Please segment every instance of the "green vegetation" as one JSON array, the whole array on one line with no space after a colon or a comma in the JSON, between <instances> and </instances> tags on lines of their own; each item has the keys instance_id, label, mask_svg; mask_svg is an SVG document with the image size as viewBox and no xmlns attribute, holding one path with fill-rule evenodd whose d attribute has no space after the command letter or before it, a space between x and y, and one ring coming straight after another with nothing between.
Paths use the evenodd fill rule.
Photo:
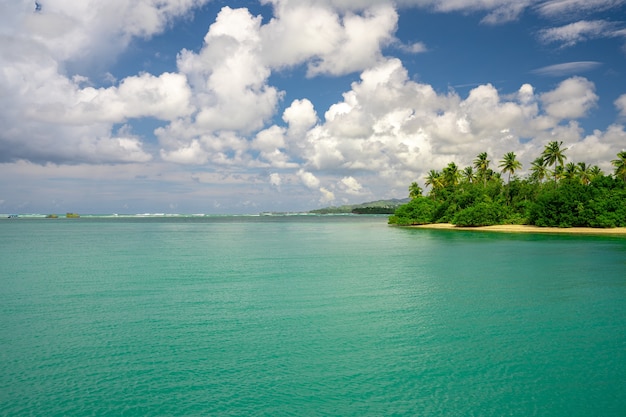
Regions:
<instances>
[{"instance_id":1,"label":"green vegetation","mask_svg":"<svg viewBox=\"0 0 626 417\"><path fill-rule=\"evenodd\" d=\"M598 166L589 166L583 162L565 164L567 159L562 142L553 141L546 145L542 155L533 161L527 177L522 179L514 174L523 168L513 152L506 153L499 162L500 173L489 168L491 163L486 152L479 153L472 166L460 169L453 161L440 171L432 170L425 176L425 185L430 188L427 195L422 195L422 191L414 181L409 188L410 202L399 207L389 219L389 224L412 225L435 223L450 223L460 226L482 226L500 224L524 224L557 227L626 227L626 151L619 152L616 159L611 161L615 171L611 174L604 174ZM502 174L506 174L506 184L502 178Z\"/></svg>"}]
</instances>

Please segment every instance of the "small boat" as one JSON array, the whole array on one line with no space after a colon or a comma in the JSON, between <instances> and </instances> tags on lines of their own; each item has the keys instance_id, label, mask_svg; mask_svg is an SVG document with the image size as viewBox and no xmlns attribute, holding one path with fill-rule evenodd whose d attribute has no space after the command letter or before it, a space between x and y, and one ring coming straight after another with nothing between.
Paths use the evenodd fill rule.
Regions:
<instances>
[{"instance_id":1,"label":"small boat","mask_svg":"<svg viewBox=\"0 0 626 417\"><path fill-rule=\"evenodd\" d=\"M6 217L10 219L14 218L18 218L20 216L16 214L11 214Z\"/></svg>"}]
</instances>

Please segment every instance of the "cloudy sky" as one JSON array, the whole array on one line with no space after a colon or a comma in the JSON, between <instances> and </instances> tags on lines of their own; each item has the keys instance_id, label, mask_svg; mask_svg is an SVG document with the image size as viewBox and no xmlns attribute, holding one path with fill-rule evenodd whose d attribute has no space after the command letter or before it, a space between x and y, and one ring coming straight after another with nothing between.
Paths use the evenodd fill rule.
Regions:
<instances>
[{"instance_id":1,"label":"cloudy sky","mask_svg":"<svg viewBox=\"0 0 626 417\"><path fill-rule=\"evenodd\" d=\"M610 172L609 160L626 147L626 0L262 0L258 1L178 0L0 0L0 212L5 213L155 213L257 213L263 211L301 211L320 207L407 196L411 181L423 182L425 173L454 161L462 167L469 165L478 153L487 151L495 169L504 152L515 152L526 168L550 140L564 141L569 161L596 164Z\"/></svg>"}]
</instances>

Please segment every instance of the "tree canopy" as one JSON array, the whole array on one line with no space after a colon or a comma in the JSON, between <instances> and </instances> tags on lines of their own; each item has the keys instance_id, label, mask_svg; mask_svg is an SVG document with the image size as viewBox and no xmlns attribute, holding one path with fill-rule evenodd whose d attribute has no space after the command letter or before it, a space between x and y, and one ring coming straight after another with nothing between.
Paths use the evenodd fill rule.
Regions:
<instances>
[{"instance_id":1,"label":"tree canopy","mask_svg":"<svg viewBox=\"0 0 626 417\"><path fill-rule=\"evenodd\" d=\"M563 142L554 141L546 145L543 153L532 162L527 177L521 178L515 174L523 168L514 152L507 152L499 162L500 173L508 175L506 185L499 173L489 169L490 159L486 152L479 153L471 165L462 169L453 161L441 170L429 170L424 183L429 189L427 195L414 181L409 188L411 201L399 207L389 219L389 224L406 225L437 223L452 223L459 226L481 226L499 224L525 224L541 226L570 227L626 227L626 151L619 152L616 159L610 161L615 170L607 175L597 166L590 166L584 162L568 162Z\"/></svg>"}]
</instances>

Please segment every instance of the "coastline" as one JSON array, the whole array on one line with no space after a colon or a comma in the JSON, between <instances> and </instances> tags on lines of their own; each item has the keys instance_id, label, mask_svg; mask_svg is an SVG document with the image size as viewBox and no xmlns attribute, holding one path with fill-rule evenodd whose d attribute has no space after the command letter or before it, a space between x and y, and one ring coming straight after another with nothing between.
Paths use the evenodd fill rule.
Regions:
<instances>
[{"instance_id":1,"label":"coastline","mask_svg":"<svg viewBox=\"0 0 626 417\"><path fill-rule=\"evenodd\" d=\"M526 225L499 225L471 227L459 227L449 223L436 223L438 224L415 225L407 227L427 229L452 230L478 231L489 232L522 233L541 233L564 234L589 235L603 235L626 236L626 227L606 228L598 228L576 227L567 228L549 227L542 227Z\"/></svg>"}]
</instances>

